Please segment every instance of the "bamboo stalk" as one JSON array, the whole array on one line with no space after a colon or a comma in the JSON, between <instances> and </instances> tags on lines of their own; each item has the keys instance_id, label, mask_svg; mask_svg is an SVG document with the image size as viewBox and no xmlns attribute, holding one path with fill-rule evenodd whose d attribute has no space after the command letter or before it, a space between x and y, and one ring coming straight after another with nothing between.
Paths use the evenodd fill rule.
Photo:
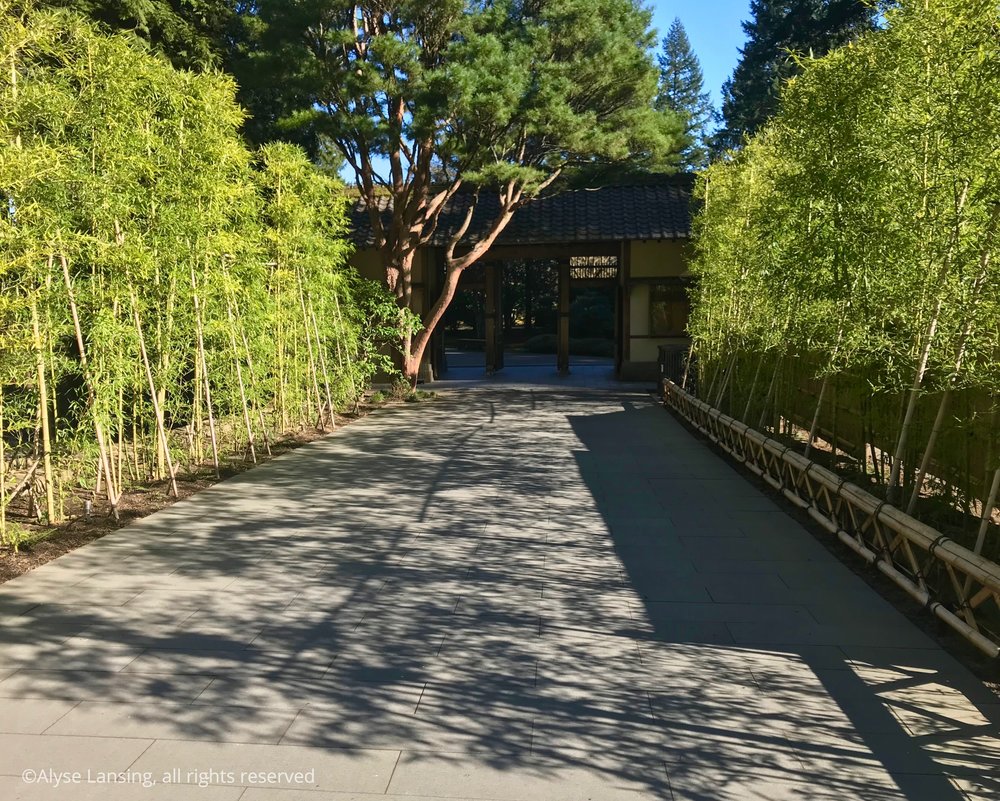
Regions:
<instances>
[{"instance_id":1,"label":"bamboo stalk","mask_svg":"<svg viewBox=\"0 0 1000 801\"><path fill-rule=\"evenodd\" d=\"M341 340L341 336L336 336L335 341L338 358L342 369L345 369L349 379L356 409L360 398L354 375L349 353L342 355ZM338 333L344 329L344 323L336 290L332 294L337 321L338 329ZM347 350L345 346L344 351Z\"/></svg>"},{"instance_id":2,"label":"bamboo stalk","mask_svg":"<svg viewBox=\"0 0 1000 801\"><path fill-rule=\"evenodd\" d=\"M769 409L775 388L781 362L781 357L780 353L775 356L775 363L772 372L768 390L764 399L757 428L762 430L764 425L765 418Z\"/></svg>"},{"instance_id":3,"label":"bamboo stalk","mask_svg":"<svg viewBox=\"0 0 1000 801\"><path fill-rule=\"evenodd\" d=\"M331 428L336 428L336 424L334 408L330 386L330 381L322 345L318 323L313 307L312 302L310 297L308 305L309 312L312 322L314 332L316 339L320 364L323 375L325 392L329 417L330 418Z\"/></svg>"},{"instance_id":4,"label":"bamboo stalk","mask_svg":"<svg viewBox=\"0 0 1000 801\"><path fill-rule=\"evenodd\" d=\"M257 384L257 378L252 357L251 351L245 329L237 312L237 318L240 323L241 338L243 343L251 383L256 386ZM268 457L272 455L266 423L260 405L254 400L252 404L254 408L261 430L261 434Z\"/></svg>"},{"instance_id":5,"label":"bamboo stalk","mask_svg":"<svg viewBox=\"0 0 1000 801\"><path fill-rule=\"evenodd\" d=\"M284 294L279 276L275 286L276 324L276 342L278 381L278 413L280 429L285 432L288 428L288 418L286 392L286 374L287 370L286 361L286 351L283 298Z\"/></svg>"},{"instance_id":6,"label":"bamboo stalk","mask_svg":"<svg viewBox=\"0 0 1000 801\"><path fill-rule=\"evenodd\" d=\"M763 360L762 358L758 358L750 388L748 393L741 420L747 422L749 418L750 410L761 369Z\"/></svg>"},{"instance_id":7,"label":"bamboo stalk","mask_svg":"<svg viewBox=\"0 0 1000 801\"><path fill-rule=\"evenodd\" d=\"M730 358L728 368L725 368L722 376L722 382L715 397L715 401L713 405L717 408L721 408L720 405L731 380L732 375L735 370L737 355L737 350Z\"/></svg>"},{"instance_id":8,"label":"bamboo stalk","mask_svg":"<svg viewBox=\"0 0 1000 801\"><path fill-rule=\"evenodd\" d=\"M994 472L990 490L983 506L979 529L978 529L976 542L973 550L976 555L981 555L985 542L985 538L992 520L993 513L1000 497L1000 466Z\"/></svg>"},{"instance_id":9,"label":"bamboo stalk","mask_svg":"<svg viewBox=\"0 0 1000 801\"><path fill-rule=\"evenodd\" d=\"M0 542L6 541L6 513L7 503L6 486L7 478L5 438L6 437L4 411L4 401L3 382L0 378Z\"/></svg>"},{"instance_id":10,"label":"bamboo stalk","mask_svg":"<svg viewBox=\"0 0 1000 801\"><path fill-rule=\"evenodd\" d=\"M136 481L141 480L142 472L138 443L139 437L138 423L139 419L138 400L137 393L134 393L132 401L131 418L132 422L131 453L135 471Z\"/></svg>"},{"instance_id":11,"label":"bamboo stalk","mask_svg":"<svg viewBox=\"0 0 1000 801\"><path fill-rule=\"evenodd\" d=\"M818 397L814 414L805 446L803 455L808 458L812 449L812 445L817 435L820 417L822 408L829 381L829 373L824 377Z\"/></svg>"},{"instance_id":12,"label":"bamboo stalk","mask_svg":"<svg viewBox=\"0 0 1000 801\"><path fill-rule=\"evenodd\" d=\"M232 307L227 297L227 312L229 323L229 333L241 400L243 416L248 438L248 446L252 460L256 465L257 459L255 445L242 371L241 361L235 336L234 329L235 322Z\"/></svg>"},{"instance_id":13,"label":"bamboo stalk","mask_svg":"<svg viewBox=\"0 0 1000 801\"><path fill-rule=\"evenodd\" d=\"M46 518L49 523L58 522L55 505L53 475L51 453L51 441L48 410L45 362L41 338L36 300L32 296L31 303L31 308L33 343L36 359L36 376L38 391L38 408L41 436L43 468L45 484Z\"/></svg>"},{"instance_id":14,"label":"bamboo stalk","mask_svg":"<svg viewBox=\"0 0 1000 801\"><path fill-rule=\"evenodd\" d=\"M682 378L681 387L683 390L687 391L691 363L694 357L696 348L696 344L692 343L691 347L689 348ZM530 269L528 273L530 276Z\"/></svg>"},{"instance_id":15,"label":"bamboo stalk","mask_svg":"<svg viewBox=\"0 0 1000 801\"><path fill-rule=\"evenodd\" d=\"M24 476L13 489L7 501L7 505L16 500L19 495L30 487L35 477L38 468L41 463L41 458L39 457L34 459L28 467Z\"/></svg>"},{"instance_id":16,"label":"bamboo stalk","mask_svg":"<svg viewBox=\"0 0 1000 801\"><path fill-rule=\"evenodd\" d=\"M210 435L213 457L213 464L216 477L220 477L218 445L211 393L211 389L204 343L204 326L200 303L197 291L197 283L193 263L191 269L192 294L195 316L197 346L203 375L203 384L206 407L209 423Z\"/></svg>"},{"instance_id":17,"label":"bamboo stalk","mask_svg":"<svg viewBox=\"0 0 1000 801\"><path fill-rule=\"evenodd\" d=\"M970 317L966 319L956 350L955 356L951 372L948 378L948 385L943 394L939 406L915 479L911 495L907 507L907 512L912 514L918 500L943 423L950 397L961 373L969 340L974 330L974 323L969 310ZM980 253L979 271L971 287L970 303L974 305L987 279L991 258L992 243L997 224L1000 219L1000 203L994 206L986 237L986 241Z\"/></svg>"},{"instance_id":18,"label":"bamboo stalk","mask_svg":"<svg viewBox=\"0 0 1000 801\"><path fill-rule=\"evenodd\" d=\"M973 552L977 556L981 556L985 541L992 519L993 512L1000 498L1000 465L994 471L990 489L986 498L984 499L979 526ZM961 601L966 603L972 584L972 577L967 577L964 583Z\"/></svg>"},{"instance_id":19,"label":"bamboo stalk","mask_svg":"<svg viewBox=\"0 0 1000 801\"><path fill-rule=\"evenodd\" d=\"M84 339L67 259L61 252L60 260L78 348L80 356L80 362L87 388L88 402L91 409L96 440L98 444L100 465L107 478L107 496L114 517L118 520L118 498L112 473L106 440L97 405L95 383L89 367Z\"/></svg>"},{"instance_id":20,"label":"bamboo stalk","mask_svg":"<svg viewBox=\"0 0 1000 801\"><path fill-rule=\"evenodd\" d=\"M920 393L944 303L944 297L938 286L938 292L932 313L920 345L918 366L910 388L903 419L900 429L893 458L886 498L889 503L895 503L899 495L899 482L905 453ZM959 234L958 230L963 210L968 196L970 182L966 181L956 203L956 224L950 240L947 252L936 274L934 285L940 284L944 279L950 267Z\"/></svg>"},{"instance_id":21,"label":"bamboo stalk","mask_svg":"<svg viewBox=\"0 0 1000 801\"><path fill-rule=\"evenodd\" d=\"M319 413L319 430L324 430L322 409L323 405L320 393L311 336L309 330L309 322L305 303L303 285L301 274L296 271L301 309L304 335L306 340L309 370L317 409Z\"/></svg>"},{"instance_id":22,"label":"bamboo stalk","mask_svg":"<svg viewBox=\"0 0 1000 801\"><path fill-rule=\"evenodd\" d=\"M172 458L169 449L162 410L158 400L156 387L149 360L142 328L137 299L134 291L131 292L131 299L134 321L140 347L140 354L145 371L151 396L154 413L159 445L163 452L166 466L169 474L170 486L175 498L179 496Z\"/></svg>"}]
</instances>

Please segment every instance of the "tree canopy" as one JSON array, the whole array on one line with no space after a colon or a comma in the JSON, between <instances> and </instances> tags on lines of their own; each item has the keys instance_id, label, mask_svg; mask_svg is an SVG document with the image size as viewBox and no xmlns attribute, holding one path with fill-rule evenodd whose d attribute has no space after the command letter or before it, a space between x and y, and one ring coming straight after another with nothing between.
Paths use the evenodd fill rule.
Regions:
<instances>
[{"instance_id":1,"label":"tree canopy","mask_svg":"<svg viewBox=\"0 0 1000 801\"><path fill-rule=\"evenodd\" d=\"M112 509L129 483L173 478L180 466L196 471L221 460L259 453L292 426L331 425L335 408L352 407L374 369L385 366L378 338L399 324L395 301L346 271L346 201L340 180L315 168L300 149L280 142L252 152L238 132L245 113L234 101L235 87L228 76L175 69L129 34L104 35L75 12L17 7L0 0L0 389L0 494L0 544L7 544L4 519L14 500L8 490L32 471L12 477L12 466L35 453L41 482L26 481L28 508L43 507L48 522L57 522L72 487L102 487Z\"/></svg>"},{"instance_id":2,"label":"tree canopy","mask_svg":"<svg viewBox=\"0 0 1000 801\"><path fill-rule=\"evenodd\" d=\"M734 149L742 145L746 136L754 133L777 112L781 88L786 81L800 72L800 57L818 57L874 28L877 17L875 3L870 0L751 0L751 20L742 22L748 43L740 50L741 58L732 76L723 86L722 126L715 136L716 150Z\"/></svg>"},{"instance_id":3,"label":"tree canopy","mask_svg":"<svg viewBox=\"0 0 1000 801\"><path fill-rule=\"evenodd\" d=\"M882 416L866 423L892 456L887 495L894 500L906 466L916 491L935 448L948 396L964 387L994 399L1000 386L1000 139L1000 58L996 0L908 0L887 13L885 27L803 65L802 73L787 84L779 113L730 160L719 160L708 169L701 186L704 207L697 220L697 253L692 269L700 278L691 326L701 364L718 377L714 401L740 365L777 376L763 401L746 372L747 382L731 381L750 398L736 408L759 410L797 393L787 371L806 364L823 386L845 374L862 387L865 407L881 402ZM987 415L970 416L958 442L996 437ZM929 393L940 393L936 421L918 425L917 409ZM968 464L967 452L953 461Z\"/></svg>"},{"instance_id":4,"label":"tree canopy","mask_svg":"<svg viewBox=\"0 0 1000 801\"><path fill-rule=\"evenodd\" d=\"M230 48L235 43L239 19L237 11L247 7L237 0L45 0L38 4L71 9L112 30L133 30L171 60L176 66L195 68L220 67L226 63Z\"/></svg>"},{"instance_id":5,"label":"tree canopy","mask_svg":"<svg viewBox=\"0 0 1000 801\"><path fill-rule=\"evenodd\" d=\"M454 292L459 272L477 260L491 245L523 201L549 186L564 169L643 160L651 165L669 165L681 142L678 117L656 111L657 72L651 57L650 14L635 0L497 0L493 2L398 0L389 3L316 0L291 5L284 0L261 0L254 8L250 39L234 67L254 121L253 135L264 138L277 135L341 151L355 176L385 265L386 282L404 307L411 303L411 266L414 252L434 235L441 211L460 189L491 191L499 196L499 212L476 242L463 241L477 203L473 198L466 223L456 233L446 251L448 281L414 342L404 344L407 371L413 376L426 342ZM390 198L391 216L387 221L380 213L382 194Z\"/></svg>"}]
</instances>

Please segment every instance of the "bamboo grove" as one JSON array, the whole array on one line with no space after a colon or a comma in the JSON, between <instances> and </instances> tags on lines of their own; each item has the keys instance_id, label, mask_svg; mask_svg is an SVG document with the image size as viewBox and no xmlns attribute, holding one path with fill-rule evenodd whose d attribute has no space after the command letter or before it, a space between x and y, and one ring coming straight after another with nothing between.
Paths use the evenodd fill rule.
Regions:
<instances>
[{"instance_id":1,"label":"bamboo grove","mask_svg":"<svg viewBox=\"0 0 1000 801\"><path fill-rule=\"evenodd\" d=\"M818 458L820 448L838 464L881 486L885 498L910 512L959 523L966 544L997 559L1000 538L986 538L1000 483L998 392L1000 385L1000 22L996 0L905 0L886 16L885 27L820 59L805 60L802 73L785 88L780 114L741 150L708 169L701 179L694 271L698 278L691 323L700 396L751 425L803 440L800 447Z\"/></svg>"},{"instance_id":2,"label":"bamboo grove","mask_svg":"<svg viewBox=\"0 0 1000 801\"><path fill-rule=\"evenodd\" d=\"M244 115L234 101L235 87L225 76L178 71L126 35L105 36L74 15L7 6L0 9L0 437L0 533L10 545L20 536L11 516L28 515L52 524L95 500L115 514L128 486L158 480L175 493L178 471L223 470L232 460L257 460L283 432L307 426L332 427L335 410L354 403L380 361L375 336L399 314L378 289L346 273L345 202L338 180L314 168L297 148L275 144L251 153L238 133Z\"/></svg>"}]
</instances>

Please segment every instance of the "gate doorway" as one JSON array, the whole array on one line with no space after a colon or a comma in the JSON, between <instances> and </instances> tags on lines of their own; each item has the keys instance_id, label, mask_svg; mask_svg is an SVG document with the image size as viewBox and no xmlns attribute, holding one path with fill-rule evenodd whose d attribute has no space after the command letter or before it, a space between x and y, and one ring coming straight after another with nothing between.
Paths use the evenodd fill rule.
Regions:
<instances>
[{"instance_id":1,"label":"gate doorway","mask_svg":"<svg viewBox=\"0 0 1000 801\"><path fill-rule=\"evenodd\" d=\"M484 371L489 376L507 367L555 371L564 376L575 366L617 368L621 345L621 293L616 256L561 259L512 259L479 264L463 273L457 293L443 320L439 375L445 379L471 377L470 372Z\"/></svg>"}]
</instances>

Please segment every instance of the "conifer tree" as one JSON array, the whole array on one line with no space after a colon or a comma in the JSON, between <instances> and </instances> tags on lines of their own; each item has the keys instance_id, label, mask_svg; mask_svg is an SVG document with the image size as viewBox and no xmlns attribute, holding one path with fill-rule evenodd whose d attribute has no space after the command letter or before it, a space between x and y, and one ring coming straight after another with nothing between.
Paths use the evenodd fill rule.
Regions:
<instances>
[{"instance_id":1,"label":"conifer tree","mask_svg":"<svg viewBox=\"0 0 1000 801\"><path fill-rule=\"evenodd\" d=\"M755 133L761 125L777 113L780 89L787 80L800 71L796 57L819 57L875 27L877 14L875 5L867 0L751 0L751 20L742 23L748 42L741 50L741 59L732 76L723 86L722 127L715 136L714 144L717 151L740 147L746 136Z\"/></svg>"},{"instance_id":2,"label":"conifer tree","mask_svg":"<svg viewBox=\"0 0 1000 801\"><path fill-rule=\"evenodd\" d=\"M680 18L675 18L666 36L662 41L662 51L658 58L660 74L659 90L656 101L657 109L673 111L684 118L684 145L680 155L682 167L696 169L706 165L708 158L707 138L709 125L714 115L710 94L704 91L704 77L698 57L694 52Z\"/></svg>"}]
</instances>

